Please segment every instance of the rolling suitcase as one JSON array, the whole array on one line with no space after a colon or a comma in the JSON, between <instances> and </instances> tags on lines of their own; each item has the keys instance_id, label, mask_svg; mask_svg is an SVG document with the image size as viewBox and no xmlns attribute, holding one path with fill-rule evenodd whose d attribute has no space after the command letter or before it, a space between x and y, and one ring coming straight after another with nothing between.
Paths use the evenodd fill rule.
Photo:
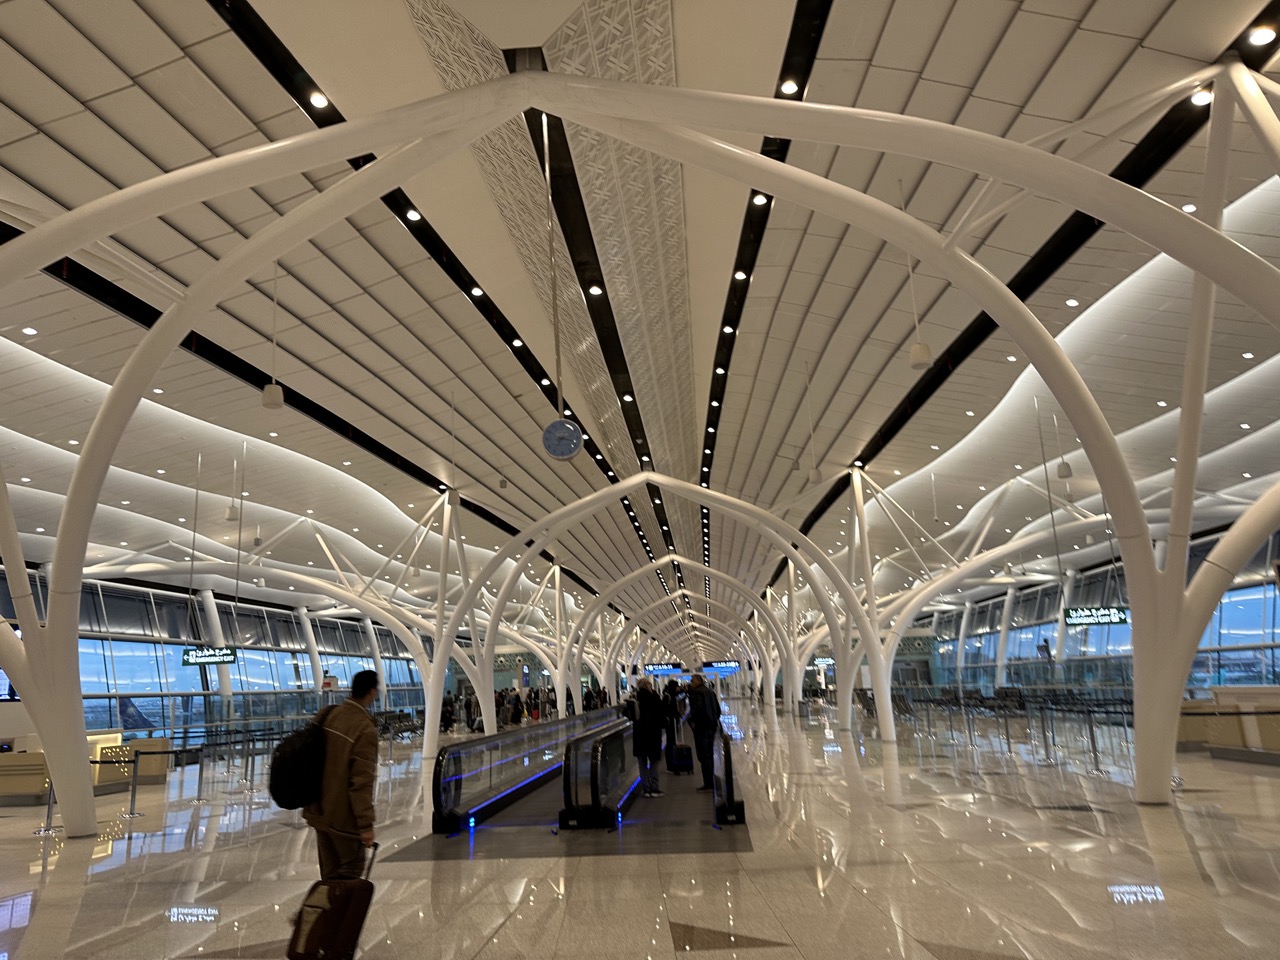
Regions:
<instances>
[{"instance_id":1,"label":"rolling suitcase","mask_svg":"<svg viewBox=\"0 0 1280 960\"><path fill-rule=\"evenodd\" d=\"M676 723L677 741L673 746L668 758L668 772L672 774L693 773L693 752L691 747L683 742L683 725L678 719Z\"/></svg>"},{"instance_id":2,"label":"rolling suitcase","mask_svg":"<svg viewBox=\"0 0 1280 960\"><path fill-rule=\"evenodd\" d=\"M289 960L340 960L354 955L358 940L372 900L374 886L369 879L378 845L374 842L363 879L323 880L314 883L304 898L295 922L287 953Z\"/></svg>"}]
</instances>

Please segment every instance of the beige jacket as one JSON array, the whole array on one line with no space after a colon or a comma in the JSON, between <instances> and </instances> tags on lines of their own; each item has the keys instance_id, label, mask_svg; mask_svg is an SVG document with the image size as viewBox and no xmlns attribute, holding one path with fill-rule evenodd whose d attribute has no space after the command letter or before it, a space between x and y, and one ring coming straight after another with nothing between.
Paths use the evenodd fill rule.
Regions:
<instances>
[{"instance_id":1,"label":"beige jacket","mask_svg":"<svg viewBox=\"0 0 1280 960\"><path fill-rule=\"evenodd\" d=\"M353 835L372 828L375 820L374 789L377 777L378 753L377 729L368 711L351 698L316 716L326 730L326 754L323 790L320 802L303 808L306 822L317 828Z\"/></svg>"}]
</instances>

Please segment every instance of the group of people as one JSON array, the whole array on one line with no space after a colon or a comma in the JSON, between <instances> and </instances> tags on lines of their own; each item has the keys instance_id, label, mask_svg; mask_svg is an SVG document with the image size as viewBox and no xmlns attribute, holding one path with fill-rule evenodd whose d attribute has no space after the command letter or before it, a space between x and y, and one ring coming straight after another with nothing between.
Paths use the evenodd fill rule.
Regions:
<instances>
[{"instance_id":1,"label":"group of people","mask_svg":"<svg viewBox=\"0 0 1280 960\"><path fill-rule=\"evenodd\" d=\"M714 740L721 714L718 697L701 674L694 674L686 687L673 679L667 683L662 694L657 692L650 677L641 677L637 682L634 699L628 700L622 712L633 721L633 753L639 764L642 793L646 797L664 796L659 784L659 763L665 754L669 771L674 770L681 723L686 723L691 731L702 780L699 791L714 790Z\"/></svg>"},{"instance_id":2,"label":"group of people","mask_svg":"<svg viewBox=\"0 0 1280 960\"><path fill-rule=\"evenodd\" d=\"M324 880L360 877L365 859L364 849L374 844L374 792L378 769L378 730L369 710L379 694L378 676L372 669L354 674L349 698L338 705L326 708L315 718L325 733L325 759L321 799L303 809L306 821L316 829L320 871ZM673 679L659 695L649 677L640 678L634 695L621 710L634 721L633 751L639 762L644 796L660 797L658 765L666 751L669 770L673 765L681 723L689 725L702 778L701 792L714 789L714 740L721 712L718 697L701 675L694 675L686 688ZM513 689L495 692L495 705L506 723L519 723L528 712L536 719L544 710L555 711L555 690L541 688L530 691L526 699ZM608 706L608 692L588 690L583 694L583 710ZM474 693L458 698L468 726L480 715ZM449 695L442 710L442 723L454 724L459 702Z\"/></svg>"},{"instance_id":3,"label":"group of people","mask_svg":"<svg viewBox=\"0 0 1280 960\"><path fill-rule=\"evenodd\" d=\"M556 691L549 687L538 687L522 691L517 688L495 689L494 694L494 708L500 729L559 716ZM453 733L460 724L463 732L477 732L483 728L482 713L477 694L470 689L464 694L454 695L446 692L443 700L440 717L440 728L442 733ZM609 706L611 699L607 690L586 687L581 695L580 702L584 712ZM568 713L573 713L570 701Z\"/></svg>"}]
</instances>

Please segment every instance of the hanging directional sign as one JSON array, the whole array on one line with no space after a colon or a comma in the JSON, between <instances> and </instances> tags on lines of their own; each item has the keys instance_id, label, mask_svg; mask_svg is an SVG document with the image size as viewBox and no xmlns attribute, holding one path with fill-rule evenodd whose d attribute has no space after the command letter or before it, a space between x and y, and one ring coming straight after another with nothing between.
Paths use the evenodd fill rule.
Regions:
<instances>
[{"instance_id":1,"label":"hanging directional sign","mask_svg":"<svg viewBox=\"0 0 1280 960\"><path fill-rule=\"evenodd\" d=\"M236 662L236 650L232 648L184 648L182 655L182 664L186 666L192 666L218 664L230 664Z\"/></svg>"},{"instance_id":2,"label":"hanging directional sign","mask_svg":"<svg viewBox=\"0 0 1280 960\"><path fill-rule=\"evenodd\" d=\"M1102 606L1100 607L1076 607L1066 608L1064 619L1066 626L1094 626L1126 624L1130 622L1129 607Z\"/></svg>"},{"instance_id":3,"label":"hanging directional sign","mask_svg":"<svg viewBox=\"0 0 1280 960\"><path fill-rule=\"evenodd\" d=\"M643 665L645 673L652 675L663 675L684 673L683 665L675 661L668 663L651 663Z\"/></svg>"}]
</instances>

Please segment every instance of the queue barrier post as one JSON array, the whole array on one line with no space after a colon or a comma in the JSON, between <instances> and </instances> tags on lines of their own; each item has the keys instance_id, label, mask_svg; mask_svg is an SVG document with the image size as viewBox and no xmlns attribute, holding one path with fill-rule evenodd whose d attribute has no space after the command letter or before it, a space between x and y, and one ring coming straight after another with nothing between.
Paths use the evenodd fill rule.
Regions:
<instances>
[{"instance_id":1,"label":"queue barrier post","mask_svg":"<svg viewBox=\"0 0 1280 960\"><path fill-rule=\"evenodd\" d=\"M55 798L55 789L51 778L50 778L45 820L43 826L33 831L33 835L38 836L51 836L56 835L57 831L62 828L53 826L52 821Z\"/></svg>"}]
</instances>

